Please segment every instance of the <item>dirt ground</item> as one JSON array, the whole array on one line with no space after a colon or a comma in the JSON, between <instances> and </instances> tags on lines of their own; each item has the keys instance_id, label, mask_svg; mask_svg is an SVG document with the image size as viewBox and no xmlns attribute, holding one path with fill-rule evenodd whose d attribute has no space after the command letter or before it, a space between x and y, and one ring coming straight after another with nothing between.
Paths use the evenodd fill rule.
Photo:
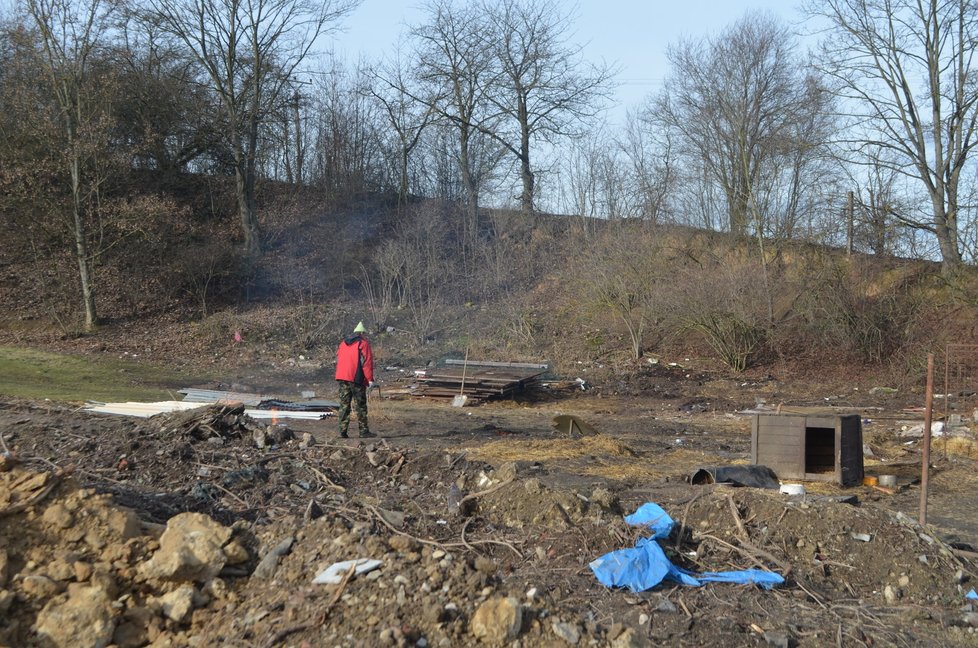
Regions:
<instances>
[{"instance_id":1,"label":"dirt ground","mask_svg":"<svg viewBox=\"0 0 978 648\"><path fill-rule=\"evenodd\" d=\"M978 573L977 480L970 435L955 441L948 456L935 444L928 526L918 526L920 441L902 435L920 414L905 411L918 397L883 393L811 394L767 380L721 378L661 368L647 371L628 386L580 391L573 384L475 407L453 408L449 402L371 396L371 428L380 438L337 440L334 420L256 423L230 407L143 419L93 414L68 404L15 401L0 403L0 434L6 455L0 470L0 645L235 646L640 646L663 645L794 646L975 646L978 614L965 597ZM739 413L762 402L851 407L863 417L867 474L896 473L898 492L807 482L808 495L788 497L773 490L689 484L685 478L698 467L746 464L750 453L750 415ZM758 568L784 574L786 584L768 592L751 585L709 584L697 588L665 583L648 592L607 589L598 583L588 565L606 552L633 546L643 533L622 520L646 501L660 504L678 523L663 547L674 563L696 572ZM197 572L175 574L146 567L162 563L173 521L189 511L216 520L223 551L217 561L191 560ZM331 585L311 582L326 566L353 558L378 559L381 567ZM594 428L594 434L570 436L550 424L557 414L576 414ZM295 377L277 375L244 387L287 392ZM383 382L395 392L397 372L387 372ZM58 634L74 623L92 633Z\"/></svg>"}]
</instances>

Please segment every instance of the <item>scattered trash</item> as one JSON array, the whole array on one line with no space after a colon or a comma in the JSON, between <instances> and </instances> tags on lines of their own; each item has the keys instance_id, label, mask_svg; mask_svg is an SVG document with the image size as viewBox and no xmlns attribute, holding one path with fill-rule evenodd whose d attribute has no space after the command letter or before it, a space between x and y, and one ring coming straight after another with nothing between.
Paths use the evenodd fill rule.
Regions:
<instances>
[{"instance_id":1,"label":"scattered trash","mask_svg":"<svg viewBox=\"0 0 978 648\"><path fill-rule=\"evenodd\" d=\"M872 487L878 485L878 477L870 475L865 475L863 481L863 485Z\"/></svg>"},{"instance_id":2,"label":"scattered trash","mask_svg":"<svg viewBox=\"0 0 978 648\"><path fill-rule=\"evenodd\" d=\"M806 495L806 490L803 484L791 484L781 484L779 490L780 493L791 496L800 495Z\"/></svg>"},{"instance_id":3,"label":"scattered trash","mask_svg":"<svg viewBox=\"0 0 978 648\"><path fill-rule=\"evenodd\" d=\"M780 486L777 476L769 467L761 465L746 465L742 466L699 467L689 478L690 483L694 485L721 483L727 483L736 486L742 486L771 489L776 489Z\"/></svg>"},{"instance_id":4,"label":"scattered trash","mask_svg":"<svg viewBox=\"0 0 978 648\"><path fill-rule=\"evenodd\" d=\"M870 389L869 392L871 394L893 394L899 391L895 388L878 386Z\"/></svg>"},{"instance_id":5,"label":"scattered trash","mask_svg":"<svg viewBox=\"0 0 978 648\"><path fill-rule=\"evenodd\" d=\"M785 582L783 577L776 573L757 569L695 574L676 566L668 559L656 540L668 537L675 523L663 509L654 503L645 503L633 514L625 517L626 523L635 526L647 526L653 532L651 537L639 539L634 548L612 551L592 561L589 565L599 582L608 587L626 587L636 593L652 589L666 579L690 586L699 586L706 582L726 582L740 584L754 583L766 590Z\"/></svg>"},{"instance_id":6,"label":"scattered trash","mask_svg":"<svg viewBox=\"0 0 978 648\"><path fill-rule=\"evenodd\" d=\"M887 474L877 476L878 485L887 488L895 488L897 485L897 479L896 475Z\"/></svg>"},{"instance_id":7,"label":"scattered trash","mask_svg":"<svg viewBox=\"0 0 978 648\"><path fill-rule=\"evenodd\" d=\"M901 427L900 436L908 438L922 438L924 433L924 424L918 424L916 425L905 425ZM943 421L932 422L931 429L931 433L932 437L940 437L944 435L945 426Z\"/></svg>"},{"instance_id":8,"label":"scattered trash","mask_svg":"<svg viewBox=\"0 0 978 648\"><path fill-rule=\"evenodd\" d=\"M360 575L374 570L381 567L382 561L374 559L362 558L358 559L342 561L334 563L316 576L312 582L315 584L339 584L342 580L344 576L355 564L354 575Z\"/></svg>"},{"instance_id":9,"label":"scattered trash","mask_svg":"<svg viewBox=\"0 0 978 648\"><path fill-rule=\"evenodd\" d=\"M552 417L552 425L558 431L573 436L592 436L597 434L596 430L577 416L564 414Z\"/></svg>"},{"instance_id":10,"label":"scattered trash","mask_svg":"<svg viewBox=\"0 0 978 648\"><path fill-rule=\"evenodd\" d=\"M967 599L974 600L978 600L978 592L973 588L966 594L965 598Z\"/></svg>"},{"instance_id":11,"label":"scattered trash","mask_svg":"<svg viewBox=\"0 0 978 648\"><path fill-rule=\"evenodd\" d=\"M850 535L853 539L863 542L869 542L872 540L872 536L868 534L852 532Z\"/></svg>"}]
</instances>

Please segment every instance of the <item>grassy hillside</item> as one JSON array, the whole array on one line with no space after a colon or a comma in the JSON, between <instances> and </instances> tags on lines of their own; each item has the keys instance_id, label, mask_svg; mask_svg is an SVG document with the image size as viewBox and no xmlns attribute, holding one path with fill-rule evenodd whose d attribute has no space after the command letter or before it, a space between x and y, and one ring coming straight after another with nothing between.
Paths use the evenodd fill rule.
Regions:
<instances>
[{"instance_id":1,"label":"grassy hillside","mask_svg":"<svg viewBox=\"0 0 978 648\"><path fill-rule=\"evenodd\" d=\"M921 262L853 256L815 246L767 242L763 256L755 240L737 240L722 234L634 222L609 222L541 215L530 220L511 212L484 212L477 223L468 223L456 207L428 201L399 210L378 198L337 206L312 191L280 186L265 187L262 212L266 254L255 268L246 273L237 254L238 235L228 188L198 177L156 179L132 190L131 209L142 210L137 228L132 217L114 224L115 244L102 253L96 276L102 327L92 335L78 334L79 303L68 239L52 227L41 249L36 230L17 228L0 254L0 342L13 347L58 350L79 354L137 354L154 362L196 368L231 366L281 366L299 356L328 362L335 340L362 318L374 331L378 349L387 362L425 362L449 354L500 359L546 359L565 375L586 369L607 379L635 374L652 359L696 358L700 365L731 373L805 375L815 367L827 377L869 372L895 380L918 381L925 352L940 350L947 341L971 341L976 302L973 276L941 277L938 266Z\"/></svg>"}]
</instances>

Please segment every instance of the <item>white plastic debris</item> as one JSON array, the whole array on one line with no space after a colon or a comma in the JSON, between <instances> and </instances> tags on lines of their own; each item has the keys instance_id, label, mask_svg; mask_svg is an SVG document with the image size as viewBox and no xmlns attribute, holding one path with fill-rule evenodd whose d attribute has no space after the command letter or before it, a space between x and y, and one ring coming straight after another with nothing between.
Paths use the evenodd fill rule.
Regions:
<instances>
[{"instance_id":1,"label":"white plastic debris","mask_svg":"<svg viewBox=\"0 0 978 648\"><path fill-rule=\"evenodd\" d=\"M360 575L374 570L378 568L382 565L382 561L374 559L362 558L358 559L337 562L331 565L317 575L312 582L315 584L339 584L345 575L353 565L356 565L353 575Z\"/></svg>"},{"instance_id":2,"label":"white plastic debris","mask_svg":"<svg viewBox=\"0 0 978 648\"><path fill-rule=\"evenodd\" d=\"M788 495L803 495L806 493L804 485L800 484L781 484L780 489L780 493Z\"/></svg>"}]
</instances>

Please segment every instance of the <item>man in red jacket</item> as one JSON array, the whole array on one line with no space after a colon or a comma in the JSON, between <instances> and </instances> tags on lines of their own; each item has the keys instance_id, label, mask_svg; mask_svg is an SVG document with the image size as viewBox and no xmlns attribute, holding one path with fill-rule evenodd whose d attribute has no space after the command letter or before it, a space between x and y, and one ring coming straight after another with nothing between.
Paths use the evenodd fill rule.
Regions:
<instances>
[{"instance_id":1,"label":"man in red jacket","mask_svg":"<svg viewBox=\"0 0 978 648\"><path fill-rule=\"evenodd\" d=\"M367 331L362 321L354 328L354 334L341 341L337 351L336 379L338 383L340 405L338 413L339 423L339 436L347 439L350 420L351 402L355 405L359 429L359 436L363 438L376 436L369 431L366 391L373 386L374 371L372 350L368 340L362 335Z\"/></svg>"}]
</instances>

